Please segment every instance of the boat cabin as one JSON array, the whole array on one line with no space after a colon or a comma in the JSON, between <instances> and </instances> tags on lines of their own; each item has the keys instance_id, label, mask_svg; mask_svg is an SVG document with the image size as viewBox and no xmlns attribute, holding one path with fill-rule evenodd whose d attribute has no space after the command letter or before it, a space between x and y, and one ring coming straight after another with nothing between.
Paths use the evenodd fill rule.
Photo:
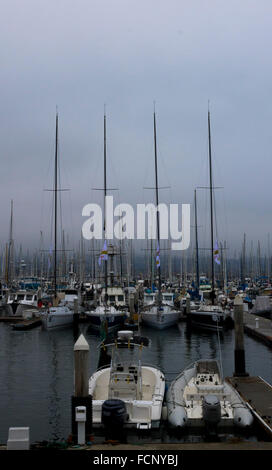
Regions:
<instances>
[{"instance_id":1,"label":"boat cabin","mask_svg":"<svg viewBox=\"0 0 272 470\"><path fill-rule=\"evenodd\" d=\"M124 307L126 305L125 296L123 289L120 287L109 287L107 288L108 300L108 305L120 307ZM102 299L104 299L105 291L104 287L102 290Z\"/></svg>"}]
</instances>

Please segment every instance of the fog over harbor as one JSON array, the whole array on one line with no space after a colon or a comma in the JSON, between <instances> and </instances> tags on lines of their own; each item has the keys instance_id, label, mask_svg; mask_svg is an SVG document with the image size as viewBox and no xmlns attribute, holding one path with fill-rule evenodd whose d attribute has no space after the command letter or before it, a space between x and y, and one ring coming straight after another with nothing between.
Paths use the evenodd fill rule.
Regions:
<instances>
[{"instance_id":1,"label":"fog over harbor","mask_svg":"<svg viewBox=\"0 0 272 470\"><path fill-rule=\"evenodd\" d=\"M25 249L39 248L41 230L44 234L46 246L50 245L52 206L52 194L43 190L52 188L53 178L55 115L57 104L59 115L59 145L61 165L61 186L71 190L62 194L62 223L71 247L78 246L83 220L81 214L83 206L89 202L102 203L102 193L91 189L103 186L103 116L105 103L107 115L108 185L119 190L114 192L115 203L126 202L132 204L154 202L154 192L142 188L154 186L153 105L156 100L158 149L159 185L172 187L160 191L159 201L169 203L193 203L193 189L208 184L208 152L207 109L210 101L214 184L223 188L215 192L218 240L226 240L232 251L241 247L244 231L249 244L253 240L255 252L260 239L263 254L267 249L268 235L271 231L271 130L272 114L271 99L272 67L268 49L271 42L271 24L272 4L267 0L251 1L196 0L192 2L151 0L147 2L117 0L71 1L45 2L40 0L2 1L0 37L1 43L1 88L0 143L1 149L0 196L1 223L0 241L2 249L9 236L10 200L14 200L14 225L13 236L17 250L20 242ZM209 242L208 191L198 190L200 238L204 247Z\"/></svg>"}]
</instances>

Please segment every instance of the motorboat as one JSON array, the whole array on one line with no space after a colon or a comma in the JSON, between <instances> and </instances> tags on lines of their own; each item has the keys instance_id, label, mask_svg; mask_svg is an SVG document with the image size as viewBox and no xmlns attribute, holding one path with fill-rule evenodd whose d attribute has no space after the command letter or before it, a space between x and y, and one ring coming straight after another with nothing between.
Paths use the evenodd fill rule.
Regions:
<instances>
[{"instance_id":1,"label":"motorboat","mask_svg":"<svg viewBox=\"0 0 272 470\"><path fill-rule=\"evenodd\" d=\"M200 360L189 366L171 383L166 396L168 421L169 425L175 428L194 427L205 427L209 431L216 431L219 427L224 428L228 426L237 426L241 428L249 428L253 423L253 416L245 403L235 389L223 379L217 360Z\"/></svg>"},{"instance_id":2,"label":"motorboat","mask_svg":"<svg viewBox=\"0 0 272 470\"><path fill-rule=\"evenodd\" d=\"M91 375L89 382L89 393L92 397L93 427L112 427L118 416L118 422L122 421L122 426L135 428L141 430L146 430L160 425L165 388L165 380L164 375L157 367L142 364L141 357L144 344L148 344L144 339L138 336L133 336L133 332L128 330L119 331L117 339L112 343L107 344L103 343L100 346L102 352L110 353L111 357L110 365L103 366Z\"/></svg>"},{"instance_id":3,"label":"motorboat","mask_svg":"<svg viewBox=\"0 0 272 470\"><path fill-rule=\"evenodd\" d=\"M24 310L26 310L30 308L37 309L39 300L37 291L19 290L10 294L9 292L6 303L4 298L3 301L3 307L8 315L22 316Z\"/></svg>"}]
</instances>

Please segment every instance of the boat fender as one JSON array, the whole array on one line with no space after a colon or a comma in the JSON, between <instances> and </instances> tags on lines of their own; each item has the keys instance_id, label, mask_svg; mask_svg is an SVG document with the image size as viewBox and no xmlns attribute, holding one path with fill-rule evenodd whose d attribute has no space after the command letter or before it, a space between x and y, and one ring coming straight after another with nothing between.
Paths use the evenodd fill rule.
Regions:
<instances>
[{"instance_id":1,"label":"boat fender","mask_svg":"<svg viewBox=\"0 0 272 470\"><path fill-rule=\"evenodd\" d=\"M235 407L233 411L234 423L237 426L243 428L247 428L252 426L254 419L252 414L249 409L245 406L239 406Z\"/></svg>"}]
</instances>

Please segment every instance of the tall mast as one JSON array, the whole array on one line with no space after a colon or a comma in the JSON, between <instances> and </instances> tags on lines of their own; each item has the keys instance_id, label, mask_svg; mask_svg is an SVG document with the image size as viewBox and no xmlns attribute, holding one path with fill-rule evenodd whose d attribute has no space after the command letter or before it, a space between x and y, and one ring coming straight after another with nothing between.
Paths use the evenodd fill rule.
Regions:
<instances>
[{"instance_id":1,"label":"tall mast","mask_svg":"<svg viewBox=\"0 0 272 470\"><path fill-rule=\"evenodd\" d=\"M67 264L66 251L65 234L64 230L62 230L62 247L63 251L62 262L62 275L64 279L66 277L67 269Z\"/></svg>"},{"instance_id":2,"label":"tall mast","mask_svg":"<svg viewBox=\"0 0 272 470\"><path fill-rule=\"evenodd\" d=\"M227 247L226 245L226 241L224 241L224 247L223 260L223 264L224 280L224 292L226 296L227 294L227 268L226 251Z\"/></svg>"},{"instance_id":3,"label":"tall mast","mask_svg":"<svg viewBox=\"0 0 272 470\"><path fill-rule=\"evenodd\" d=\"M95 240L93 237L92 242L92 249L91 247L92 251L92 278L94 284L95 282L96 275L95 270L95 261L96 263L95 256Z\"/></svg>"},{"instance_id":4,"label":"tall mast","mask_svg":"<svg viewBox=\"0 0 272 470\"><path fill-rule=\"evenodd\" d=\"M172 256L171 243L170 238L169 236L168 245L168 274L168 278L170 282L171 284L172 282Z\"/></svg>"},{"instance_id":5,"label":"tall mast","mask_svg":"<svg viewBox=\"0 0 272 470\"><path fill-rule=\"evenodd\" d=\"M40 263L40 283L42 288L43 274L44 276L43 270L44 272L44 262L43 245L43 233L44 232L40 231L40 250L41 254ZM20 257L20 274L21 272L21 255ZM21 273L20 276L21 278Z\"/></svg>"},{"instance_id":6,"label":"tall mast","mask_svg":"<svg viewBox=\"0 0 272 470\"><path fill-rule=\"evenodd\" d=\"M246 272L245 268L246 260L246 234L244 233L242 248L242 264L241 281L244 286L245 283L245 278Z\"/></svg>"},{"instance_id":7,"label":"tall mast","mask_svg":"<svg viewBox=\"0 0 272 470\"><path fill-rule=\"evenodd\" d=\"M10 223L9 240L7 254L6 276L6 280L8 287L12 279L13 275L13 261L14 263L13 257L14 253L13 252L13 200L11 200L11 204Z\"/></svg>"},{"instance_id":8,"label":"tall mast","mask_svg":"<svg viewBox=\"0 0 272 470\"><path fill-rule=\"evenodd\" d=\"M213 218L213 195L212 168L211 147L211 141L210 120L210 111L208 111L208 129L209 151L209 165L210 187L210 213L211 235L211 263L212 285L212 293L211 291L212 299L212 305L214 305L214 293L215 287L214 272L214 239Z\"/></svg>"},{"instance_id":9,"label":"tall mast","mask_svg":"<svg viewBox=\"0 0 272 470\"><path fill-rule=\"evenodd\" d=\"M122 287L123 275L123 270L122 255L122 238L120 241L120 248L119 246L120 254L120 281Z\"/></svg>"},{"instance_id":10,"label":"tall mast","mask_svg":"<svg viewBox=\"0 0 272 470\"><path fill-rule=\"evenodd\" d=\"M198 239L198 235L197 216L197 203L196 188L194 191L194 197L195 215L195 235L196 253L196 275L197 291L197 295L199 292L199 283L200 285L199 278L199 258Z\"/></svg>"},{"instance_id":11,"label":"tall mast","mask_svg":"<svg viewBox=\"0 0 272 470\"><path fill-rule=\"evenodd\" d=\"M268 253L267 270L267 276L268 284L270 287L270 235L268 232Z\"/></svg>"},{"instance_id":12,"label":"tall mast","mask_svg":"<svg viewBox=\"0 0 272 470\"><path fill-rule=\"evenodd\" d=\"M154 146L155 166L155 180L156 200L156 206L157 210L156 214L157 216L156 220L157 224L157 244L160 250L160 230L159 215L158 204L159 206L158 193L158 179L157 158L157 149L156 128L156 118L155 109L154 112ZM161 271L160 264L158 268L159 286L159 293L158 300L159 308L161 305Z\"/></svg>"},{"instance_id":13,"label":"tall mast","mask_svg":"<svg viewBox=\"0 0 272 470\"><path fill-rule=\"evenodd\" d=\"M57 199L58 183L57 179L58 165L58 113L56 113L56 123L55 144L55 172L54 193L54 246L54 294L55 300L57 297Z\"/></svg>"},{"instance_id":14,"label":"tall mast","mask_svg":"<svg viewBox=\"0 0 272 470\"><path fill-rule=\"evenodd\" d=\"M261 253L260 242L258 239L257 255L258 271L258 277L262 276L261 275Z\"/></svg>"},{"instance_id":15,"label":"tall mast","mask_svg":"<svg viewBox=\"0 0 272 470\"><path fill-rule=\"evenodd\" d=\"M105 243L106 235L106 206L107 186L107 170L106 163L107 165L106 156L107 158L106 149L106 113L104 109L104 241ZM105 300L105 305L107 305L107 289L108 269L108 262L106 258L105 260Z\"/></svg>"}]
</instances>

